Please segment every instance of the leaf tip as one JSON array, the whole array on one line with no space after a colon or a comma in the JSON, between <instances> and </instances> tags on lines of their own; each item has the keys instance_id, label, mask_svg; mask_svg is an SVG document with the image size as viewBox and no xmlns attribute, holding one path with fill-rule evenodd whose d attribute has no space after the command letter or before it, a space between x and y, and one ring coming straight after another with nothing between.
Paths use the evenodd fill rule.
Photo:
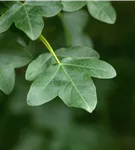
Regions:
<instances>
[{"instance_id":1,"label":"leaf tip","mask_svg":"<svg viewBox=\"0 0 135 150\"><path fill-rule=\"evenodd\" d=\"M33 81L34 80L32 74L33 73L31 73L27 70L26 69L25 78L27 81Z\"/></svg>"},{"instance_id":2,"label":"leaf tip","mask_svg":"<svg viewBox=\"0 0 135 150\"><path fill-rule=\"evenodd\" d=\"M93 112L95 109L97 105L97 101L95 101L95 103L90 107L89 107L86 109L84 109L90 113L94 113Z\"/></svg>"},{"instance_id":3,"label":"leaf tip","mask_svg":"<svg viewBox=\"0 0 135 150\"><path fill-rule=\"evenodd\" d=\"M30 94L28 92L27 99L27 104L30 106L38 106L38 105L34 100Z\"/></svg>"},{"instance_id":4,"label":"leaf tip","mask_svg":"<svg viewBox=\"0 0 135 150\"><path fill-rule=\"evenodd\" d=\"M116 20L116 14L113 19L105 23L111 24L115 24Z\"/></svg>"},{"instance_id":5,"label":"leaf tip","mask_svg":"<svg viewBox=\"0 0 135 150\"><path fill-rule=\"evenodd\" d=\"M116 70L111 66L112 68L111 69L111 73L110 78L113 78L117 76Z\"/></svg>"}]
</instances>

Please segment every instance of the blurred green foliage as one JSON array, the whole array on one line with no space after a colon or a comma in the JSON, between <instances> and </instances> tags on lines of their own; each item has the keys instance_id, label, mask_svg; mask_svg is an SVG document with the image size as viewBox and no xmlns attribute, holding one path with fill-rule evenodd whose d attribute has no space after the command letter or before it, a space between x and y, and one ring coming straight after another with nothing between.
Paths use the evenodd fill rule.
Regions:
<instances>
[{"instance_id":1,"label":"blurred green foliage","mask_svg":"<svg viewBox=\"0 0 135 150\"><path fill-rule=\"evenodd\" d=\"M104 80L94 79L97 88L98 98L98 105L92 114L90 114L83 110L75 108L69 108L62 103L58 98L44 105L36 107L31 107L26 104L26 96L31 83L25 80L25 73L26 67L16 69L16 81L14 90L10 95L6 96L1 91L0 96L0 150L100 150L134 150L135 148L135 106L135 87L134 89L135 78L135 19L134 15L135 11L135 2L113 2L113 6L115 7L117 14L117 20L115 25L109 25L96 20L89 16L89 19L84 31L92 39L94 47L99 53L102 59L106 60L113 65L117 72L117 78L110 80ZM65 46L66 44L64 29L61 21L58 17L54 17L45 20L45 26L44 33L54 49ZM31 42L25 34L18 30L12 25L9 32L11 32L16 35L23 37L26 43L31 45L31 50L35 59L40 54L46 51L46 50L40 41Z\"/></svg>"}]
</instances>

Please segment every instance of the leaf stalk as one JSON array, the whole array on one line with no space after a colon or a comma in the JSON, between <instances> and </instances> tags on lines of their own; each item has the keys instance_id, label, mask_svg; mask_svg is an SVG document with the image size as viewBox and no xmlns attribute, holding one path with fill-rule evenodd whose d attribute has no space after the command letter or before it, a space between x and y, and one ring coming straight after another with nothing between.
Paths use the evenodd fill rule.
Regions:
<instances>
[{"instance_id":1,"label":"leaf stalk","mask_svg":"<svg viewBox=\"0 0 135 150\"><path fill-rule=\"evenodd\" d=\"M39 38L42 42L47 48L56 60L58 64L62 64L61 63L54 51L49 43L45 37L41 34Z\"/></svg>"}]
</instances>

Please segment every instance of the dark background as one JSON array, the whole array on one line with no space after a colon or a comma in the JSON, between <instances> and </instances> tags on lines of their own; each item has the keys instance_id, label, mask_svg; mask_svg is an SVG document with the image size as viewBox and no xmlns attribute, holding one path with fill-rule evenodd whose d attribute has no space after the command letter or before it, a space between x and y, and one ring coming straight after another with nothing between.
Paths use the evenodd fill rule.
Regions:
<instances>
[{"instance_id":1,"label":"dark background","mask_svg":"<svg viewBox=\"0 0 135 150\"><path fill-rule=\"evenodd\" d=\"M26 102L26 97L30 84L24 78L26 67L16 70L16 83L14 91L8 96L4 95L1 91L0 96L0 150L135 150L135 2L113 2L113 5L117 13L117 22L113 25L103 23L89 16L89 21L84 31L91 37L94 44L94 49L99 52L101 59L106 61L113 65L117 72L117 77L110 80L105 80L93 79L97 88L98 104L92 115L84 110L75 108L69 108L63 104L63 102L58 98L48 103L38 107L29 107ZM54 16L53 18L45 19L45 28L43 32L44 33L54 49L61 47L66 45L63 27L59 18ZM34 42L28 40L28 38L20 31L18 31L13 24L10 30L13 34L19 34L26 39L27 42L31 42L33 45L33 53L34 57L46 50L38 40Z\"/></svg>"}]
</instances>

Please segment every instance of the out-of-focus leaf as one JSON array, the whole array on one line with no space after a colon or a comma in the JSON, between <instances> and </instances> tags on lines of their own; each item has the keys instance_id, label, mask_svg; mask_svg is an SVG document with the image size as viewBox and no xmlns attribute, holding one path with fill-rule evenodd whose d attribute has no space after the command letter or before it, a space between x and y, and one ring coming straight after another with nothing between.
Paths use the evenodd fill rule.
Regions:
<instances>
[{"instance_id":1,"label":"out-of-focus leaf","mask_svg":"<svg viewBox=\"0 0 135 150\"><path fill-rule=\"evenodd\" d=\"M13 89L15 80L15 75L14 68L18 68L24 66L30 62L32 58L31 54L28 51L28 46L21 45L18 41L18 39L14 34L14 38L12 38L13 34L9 33L10 34L6 33L8 34L2 34L0 37L0 71L1 69L0 74L1 79L0 84L1 89L5 94L9 94ZM8 40L8 44L7 42Z\"/></svg>"},{"instance_id":2,"label":"out-of-focus leaf","mask_svg":"<svg viewBox=\"0 0 135 150\"><path fill-rule=\"evenodd\" d=\"M84 34L84 29L88 20L88 16L87 12L83 11L84 10L80 10L75 12L70 13L66 13L66 12L61 15L60 17L63 23L63 24L65 31L66 38L68 46L77 46L84 45L92 47L93 45L92 40L90 38L85 32Z\"/></svg>"},{"instance_id":3,"label":"out-of-focus leaf","mask_svg":"<svg viewBox=\"0 0 135 150\"><path fill-rule=\"evenodd\" d=\"M12 65L7 65L3 66L5 65L0 65L0 90L1 90L6 94L8 95L13 89L14 88L15 78L15 73L14 69Z\"/></svg>"},{"instance_id":4,"label":"out-of-focus leaf","mask_svg":"<svg viewBox=\"0 0 135 150\"><path fill-rule=\"evenodd\" d=\"M66 11L71 12L76 11L80 9L86 5L88 3L85 1L63 1L65 0L61 1L61 2L63 6L63 10Z\"/></svg>"}]
</instances>

